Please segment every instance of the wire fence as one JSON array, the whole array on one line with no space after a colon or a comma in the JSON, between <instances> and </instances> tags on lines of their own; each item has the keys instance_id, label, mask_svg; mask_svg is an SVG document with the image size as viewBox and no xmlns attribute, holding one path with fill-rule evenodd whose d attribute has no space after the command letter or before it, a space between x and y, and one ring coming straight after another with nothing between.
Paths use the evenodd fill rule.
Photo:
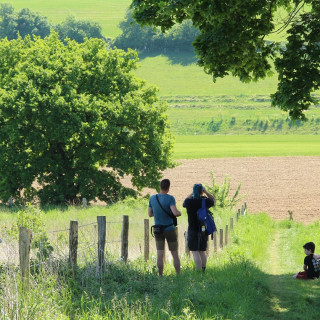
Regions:
<instances>
[{"instance_id":1,"label":"wire fence","mask_svg":"<svg viewBox=\"0 0 320 320\"><path fill-rule=\"evenodd\" d=\"M140 222L135 221L130 223L132 230L129 237L129 216L123 216L123 221L105 221L106 217L97 217L97 222L95 222L79 225L77 221L70 221L70 227L68 228L41 233L34 233L26 228L20 227L19 234L19 242L8 238L3 238L0 247L0 264L7 268L20 268L23 275L33 269L38 269L42 268L52 272L58 268L68 265L74 267L92 266L92 271L97 273L106 265L118 260L124 260L124 262L143 256L146 262L150 257L150 254L156 252L155 241L150 241L150 230L149 219ZM237 212L235 217L230 219L230 224L214 232L213 241L209 240L208 251L216 252L223 249L229 242L230 233L241 215L245 215L247 211L246 202ZM185 254L189 254L187 243L187 235L183 228L179 227L180 254L183 249Z\"/></svg>"}]
</instances>

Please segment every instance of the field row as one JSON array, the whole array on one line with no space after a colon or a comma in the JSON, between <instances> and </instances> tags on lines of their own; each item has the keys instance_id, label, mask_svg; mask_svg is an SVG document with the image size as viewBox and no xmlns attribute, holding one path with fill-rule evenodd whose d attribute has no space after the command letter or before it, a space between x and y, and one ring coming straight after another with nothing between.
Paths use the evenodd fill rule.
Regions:
<instances>
[{"instance_id":1,"label":"field row","mask_svg":"<svg viewBox=\"0 0 320 320\"><path fill-rule=\"evenodd\" d=\"M320 137L317 135L239 135L220 135L192 135L176 136L174 159L190 159L213 158L246 157L284 156L320 156Z\"/></svg>"}]
</instances>

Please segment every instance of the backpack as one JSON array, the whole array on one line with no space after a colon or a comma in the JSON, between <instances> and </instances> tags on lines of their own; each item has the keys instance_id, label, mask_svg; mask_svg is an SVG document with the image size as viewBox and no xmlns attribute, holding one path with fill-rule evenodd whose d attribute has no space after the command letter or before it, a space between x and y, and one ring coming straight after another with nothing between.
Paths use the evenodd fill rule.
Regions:
<instances>
[{"instance_id":1,"label":"backpack","mask_svg":"<svg viewBox=\"0 0 320 320\"><path fill-rule=\"evenodd\" d=\"M213 217L210 211L207 209L206 204L206 199L204 198L202 198L202 204L200 209L198 209L197 214L198 219L200 226L200 231L203 231L202 227L203 229L203 226L206 234L206 235L210 235L214 233L217 230L216 227Z\"/></svg>"}]
</instances>

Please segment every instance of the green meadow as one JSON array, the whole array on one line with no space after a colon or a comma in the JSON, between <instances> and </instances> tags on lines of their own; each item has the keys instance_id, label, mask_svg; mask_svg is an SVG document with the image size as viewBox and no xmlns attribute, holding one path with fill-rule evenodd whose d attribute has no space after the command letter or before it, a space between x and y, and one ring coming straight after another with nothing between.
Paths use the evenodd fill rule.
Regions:
<instances>
[{"instance_id":1,"label":"green meadow","mask_svg":"<svg viewBox=\"0 0 320 320\"><path fill-rule=\"evenodd\" d=\"M197 136L195 135L190 136L176 136L174 159L193 159L210 158L233 157L281 156L320 156L320 137L316 135L251 135L253 136L245 135L201 135Z\"/></svg>"},{"instance_id":2,"label":"green meadow","mask_svg":"<svg viewBox=\"0 0 320 320\"><path fill-rule=\"evenodd\" d=\"M166 261L164 275L161 279L157 274L155 252L153 247L148 263L144 261L138 239L143 238L143 225L142 220L146 215L146 200L129 200L112 206L86 209L71 207L66 210L48 209L41 214L41 218L44 223L42 231L48 232L50 240L54 234L64 244L66 253L68 246L68 231L52 233L58 228L63 229L68 228L69 219L78 219L80 227L79 232L79 247L83 248L78 255L79 265L73 276L65 259L54 260L50 263L42 260L40 266L36 259L31 269L30 284L27 291L23 288L18 268L0 262L0 313L3 319L120 319L217 319L221 320L234 319L287 319L317 319L320 306L318 297L320 280L308 281L295 280L291 277L301 269L304 257L302 245L309 241L317 241L320 230L319 222L305 225L291 221L274 221L265 214L261 214L241 216L229 235L229 245L215 254L211 240L206 273L196 271L191 257L183 253L184 242L180 240L181 262L181 275L176 277L170 256ZM136 250L137 256L125 263L119 258L119 253L111 257L107 255L108 262L103 273L96 274L96 259L88 254L86 260L81 259L84 253L89 251L92 244L94 253L96 248L95 240L90 237L92 225L82 226L86 223L94 222L97 215L106 215L107 222L121 221L121 213L130 213L129 242L129 251ZM7 232L17 219L17 212L5 210L0 213L9 219L1 220L0 229L3 241L0 245L7 247L15 237L7 238ZM214 211L217 227L222 229L230 217L236 215L234 210ZM121 232L121 225L114 224L111 229L107 228L107 253ZM179 221L179 234L183 234L187 220L185 210ZM56 242L52 241L54 253L57 249ZM2 250L2 255L6 254L7 250ZM151 244L155 244L152 237Z\"/></svg>"}]
</instances>

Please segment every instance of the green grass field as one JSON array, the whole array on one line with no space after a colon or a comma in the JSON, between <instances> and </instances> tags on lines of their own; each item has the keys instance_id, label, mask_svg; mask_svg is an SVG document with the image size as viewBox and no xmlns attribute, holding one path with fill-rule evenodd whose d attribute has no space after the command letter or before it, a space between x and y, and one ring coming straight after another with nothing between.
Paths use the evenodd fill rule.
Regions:
<instances>
[{"instance_id":1,"label":"green grass field","mask_svg":"<svg viewBox=\"0 0 320 320\"><path fill-rule=\"evenodd\" d=\"M168 113L172 132L176 135L186 135L195 134L199 135L224 134L242 135L265 134L320 134L320 107L312 107L305 113L309 121L298 121L294 122L289 118L287 113L271 106L270 96L266 95L239 96L227 95L221 96L187 96L165 97L163 99L169 103Z\"/></svg>"},{"instance_id":2,"label":"green grass field","mask_svg":"<svg viewBox=\"0 0 320 320\"><path fill-rule=\"evenodd\" d=\"M153 250L150 260L145 264L142 251L137 258L125 264L119 259L108 260L105 273L98 275L96 271L96 261L89 257L85 264L80 263L73 276L65 260L61 259L53 264L44 264L45 268L31 267L30 285L27 291L23 290L18 268L0 262L0 313L6 319L80 319L85 320L130 319L170 319L174 320L195 319L214 319L218 320L237 319L282 319L286 320L299 319L317 319L320 305L318 297L319 281L301 281L293 279L292 275L301 270L304 257L302 245L310 240L318 243L320 228L319 222L305 225L291 221L275 222L265 214L249 215L240 217L229 235L229 245L215 254L210 240L210 253L205 273L194 271L194 264L191 258L181 253L181 275L176 277L171 259L166 261L164 277L160 278L157 274L155 254ZM94 220L96 215L106 215L108 222L119 218L119 212L124 213L130 212L133 226L146 215L146 201L131 201L106 208L101 206L96 212L94 208L87 209L70 208L66 211L50 210L43 213L44 228L51 231L57 227L65 227L71 219L79 218L80 224ZM17 213L7 211L0 214L9 220L0 219L0 230L3 240L0 246L6 245L9 241L3 228L5 222L7 229L17 219ZM139 229L129 229L129 243L133 232L136 239L143 237L143 228ZM234 215L235 211L215 212L216 217ZM79 228L79 245L84 241L84 229ZM216 219L218 227L222 229L227 219ZM117 240L107 229L107 241ZM185 226L179 222L179 233L183 233ZM68 238L60 237L68 248ZM139 242L133 243L139 253ZM118 235L122 230L114 225ZM186 221L185 211L180 219ZM88 241L84 250L89 250ZM78 254L79 259L83 253Z\"/></svg>"},{"instance_id":3,"label":"green grass field","mask_svg":"<svg viewBox=\"0 0 320 320\"><path fill-rule=\"evenodd\" d=\"M196 59L191 53L178 53L149 57L141 56L140 67L136 72L137 76L146 80L150 84L154 84L160 88L159 92L160 96L173 96L186 95L190 96L195 95L199 96L232 95L266 95L272 93L276 90L276 75L259 82L246 84L241 82L236 78L229 76L222 79L218 79L216 83L213 83L211 76L204 73L203 69L196 64Z\"/></svg>"},{"instance_id":4,"label":"green grass field","mask_svg":"<svg viewBox=\"0 0 320 320\"><path fill-rule=\"evenodd\" d=\"M270 135L236 136L219 135L209 136L176 136L174 159L191 159L210 158L233 157L245 157L268 156L320 156L320 137L316 135Z\"/></svg>"}]
</instances>

